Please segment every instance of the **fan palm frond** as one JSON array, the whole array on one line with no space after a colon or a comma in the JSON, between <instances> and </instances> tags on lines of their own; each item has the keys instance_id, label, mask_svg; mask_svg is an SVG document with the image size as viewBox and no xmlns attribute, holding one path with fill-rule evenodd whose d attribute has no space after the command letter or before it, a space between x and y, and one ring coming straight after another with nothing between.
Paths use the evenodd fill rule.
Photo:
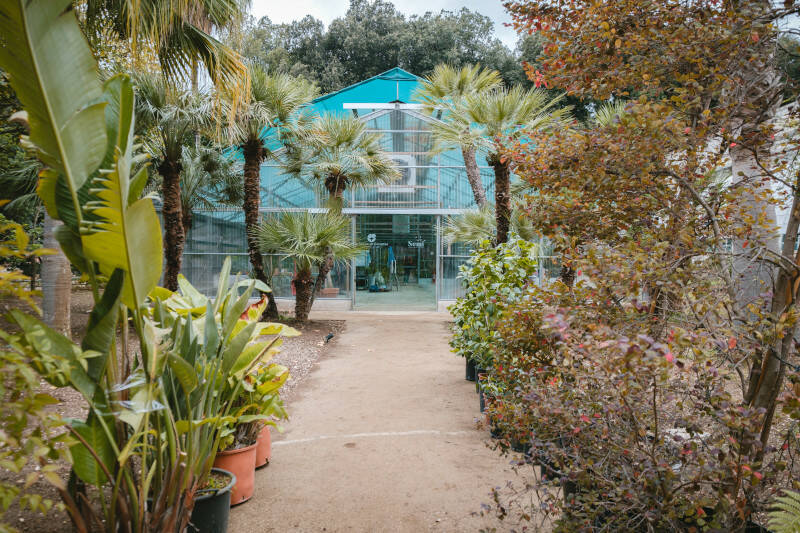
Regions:
<instances>
[{"instance_id":1,"label":"fan palm frond","mask_svg":"<svg viewBox=\"0 0 800 533\"><path fill-rule=\"evenodd\" d=\"M119 39L129 42L135 54L142 41L149 43L155 48L163 72L173 82L189 73L196 63L202 63L215 84L244 89L243 83L246 79L246 70L240 56L211 35L214 30L232 26L240 22L249 9L250 0L86 0L85 17L87 33L91 39L102 40L110 31Z\"/></svg>"},{"instance_id":2,"label":"fan palm frond","mask_svg":"<svg viewBox=\"0 0 800 533\"><path fill-rule=\"evenodd\" d=\"M263 252L285 254L297 264L298 270L310 271L313 265L319 264L326 257L326 250L329 246L336 261L345 261L363 252L365 248L352 242L350 238L350 220L346 217L329 213L320 213L285 211L265 218L255 231L256 237Z\"/></svg>"},{"instance_id":3,"label":"fan palm frond","mask_svg":"<svg viewBox=\"0 0 800 533\"><path fill-rule=\"evenodd\" d=\"M222 132L227 143L237 146L243 145L251 141L257 142L268 136L275 137L279 140L289 137L300 137L308 120L307 113L302 112L303 108L320 93L316 85L300 78L295 78L283 73L269 74L263 66L252 61L248 66L248 74L250 81L250 91L247 98L236 103L230 95L224 94L223 102L228 120L228 127Z\"/></svg>"},{"instance_id":4,"label":"fan palm frond","mask_svg":"<svg viewBox=\"0 0 800 533\"><path fill-rule=\"evenodd\" d=\"M0 198L10 200L3 207L4 213L22 213L36 208L41 203L36 191L38 180L38 174L41 168L41 163L35 159L25 159L12 170L0 176Z\"/></svg>"},{"instance_id":5,"label":"fan palm frond","mask_svg":"<svg viewBox=\"0 0 800 533\"><path fill-rule=\"evenodd\" d=\"M496 222L494 210L488 206L484 208L468 210L459 215L448 218L443 229L443 238L450 243L460 243L479 244L484 241L494 239L496 234ZM533 241L538 240L539 234L530 217L525 213L521 202L515 201L512 209L511 222L511 232L524 240Z\"/></svg>"},{"instance_id":6,"label":"fan palm frond","mask_svg":"<svg viewBox=\"0 0 800 533\"><path fill-rule=\"evenodd\" d=\"M377 184L387 184L398 178L400 174L394 162L380 146L381 138L380 134L367 131L366 124L356 118L344 115L325 114L315 119L303 139L296 139L295 146L287 150L284 165L285 170L302 178L315 185L325 181L330 176L340 176L351 186L361 187Z\"/></svg>"},{"instance_id":7,"label":"fan palm frond","mask_svg":"<svg viewBox=\"0 0 800 533\"><path fill-rule=\"evenodd\" d=\"M768 513L769 521L769 528L777 533L800 533L800 492L792 491L784 491L783 495L776 498L773 507Z\"/></svg>"},{"instance_id":8,"label":"fan palm frond","mask_svg":"<svg viewBox=\"0 0 800 533\"><path fill-rule=\"evenodd\" d=\"M469 94L493 90L502 85L502 78L496 70L482 68L480 64L466 65L459 69L448 64L439 64L434 69L433 73L427 78L423 80L414 95L414 99L424 104L426 112L433 114L444 105L457 101Z\"/></svg>"},{"instance_id":9,"label":"fan palm frond","mask_svg":"<svg viewBox=\"0 0 800 533\"><path fill-rule=\"evenodd\" d=\"M593 124L600 127L607 127L619 122L620 118L626 113L626 102L619 100L612 102L608 102L602 105L596 110L592 119Z\"/></svg>"}]
</instances>

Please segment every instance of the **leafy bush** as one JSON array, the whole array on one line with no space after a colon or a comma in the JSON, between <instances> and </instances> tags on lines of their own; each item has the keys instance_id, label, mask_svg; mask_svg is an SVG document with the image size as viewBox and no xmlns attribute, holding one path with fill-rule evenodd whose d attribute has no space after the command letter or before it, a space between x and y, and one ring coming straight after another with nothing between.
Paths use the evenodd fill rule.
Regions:
<instances>
[{"instance_id":1,"label":"leafy bush","mask_svg":"<svg viewBox=\"0 0 800 533\"><path fill-rule=\"evenodd\" d=\"M2 523L2 515L14 504L36 511L47 512L55 503L28 489L39 479L44 479L63 490L65 486L58 472L59 466L52 462L59 459L66 461L70 459L66 446L72 442L64 433L62 420L48 408L58 401L50 395L42 392L38 376L27 358L15 351L6 349L0 352L1 363L0 368L0 468L12 473L16 477L24 473L24 484L16 483L14 479L0 481L0 532L17 531L12 526ZM14 263L21 264L47 252L39 248L33 253L29 251L28 237L21 225L3 221L0 225L0 233L3 237L0 247L0 263L9 265ZM27 277L10 268L0 272L0 298L13 297L28 304L33 310L38 310L33 299L36 294L28 289ZM0 331L0 336L7 342L14 336L6 331Z\"/></svg>"},{"instance_id":2,"label":"leafy bush","mask_svg":"<svg viewBox=\"0 0 800 533\"><path fill-rule=\"evenodd\" d=\"M460 277L466 290L465 295L448 308L454 317L453 334L450 345L455 352L476 362L480 368L489 369L493 364L493 347L499 340L494 324L506 308L519 298L526 285L537 275L537 244L517 238L494 248L488 240L479 245L466 265L460 267Z\"/></svg>"}]
</instances>

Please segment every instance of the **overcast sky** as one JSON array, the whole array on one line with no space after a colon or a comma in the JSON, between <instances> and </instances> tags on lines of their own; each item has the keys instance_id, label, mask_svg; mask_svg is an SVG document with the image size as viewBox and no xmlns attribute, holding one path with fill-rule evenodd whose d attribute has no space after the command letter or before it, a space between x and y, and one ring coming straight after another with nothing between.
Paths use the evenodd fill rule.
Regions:
<instances>
[{"instance_id":1,"label":"overcast sky","mask_svg":"<svg viewBox=\"0 0 800 533\"><path fill-rule=\"evenodd\" d=\"M490 17L495 22L495 32L498 38L508 46L513 49L516 44L517 36L513 29L503 25L511 22L511 18L503 8L501 0L394 0L394 4L397 9L407 15L416 14L422 15L427 11L437 12L443 9L452 11L456 11L463 7ZM327 26L332 20L345 14L349 6L349 0L252 0L252 14L257 18L267 15L273 23L286 23L300 19L309 14L320 20Z\"/></svg>"}]
</instances>

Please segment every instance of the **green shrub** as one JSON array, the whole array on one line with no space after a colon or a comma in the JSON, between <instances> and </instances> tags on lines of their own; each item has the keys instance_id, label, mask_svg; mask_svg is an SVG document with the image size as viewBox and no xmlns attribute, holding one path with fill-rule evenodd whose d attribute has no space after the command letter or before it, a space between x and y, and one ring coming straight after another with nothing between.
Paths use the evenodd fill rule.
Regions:
<instances>
[{"instance_id":1,"label":"green shrub","mask_svg":"<svg viewBox=\"0 0 800 533\"><path fill-rule=\"evenodd\" d=\"M515 302L523 292L524 288L533 281L538 269L537 244L517 238L496 247L492 246L490 241L485 241L478 246L468 263L460 268L460 276L466 290L466 294L448 308L454 317L453 336L450 342L453 351L476 362L479 367L487 369L493 366L494 357L492 351L499 338L495 328L495 323L507 307Z\"/></svg>"}]
</instances>

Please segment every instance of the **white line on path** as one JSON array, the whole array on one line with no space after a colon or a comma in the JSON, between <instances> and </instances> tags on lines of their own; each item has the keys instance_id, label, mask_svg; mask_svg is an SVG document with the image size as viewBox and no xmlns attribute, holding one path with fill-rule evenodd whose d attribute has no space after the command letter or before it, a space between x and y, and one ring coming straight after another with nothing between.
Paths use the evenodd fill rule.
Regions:
<instances>
[{"instance_id":1,"label":"white line on path","mask_svg":"<svg viewBox=\"0 0 800 533\"><path fill-rule=\"evenodd\" d=\"M273 442L271 446L277 446L333 439L346 439L363 438L391 436L389 437L400 436L429 435L451 436L462 435L472 433L472 431L450 431L428 430L412 430L401 432L387 432L361 433L345 435L323 435L307 438L277 441Z\"/></svg>"}]
</instances>

